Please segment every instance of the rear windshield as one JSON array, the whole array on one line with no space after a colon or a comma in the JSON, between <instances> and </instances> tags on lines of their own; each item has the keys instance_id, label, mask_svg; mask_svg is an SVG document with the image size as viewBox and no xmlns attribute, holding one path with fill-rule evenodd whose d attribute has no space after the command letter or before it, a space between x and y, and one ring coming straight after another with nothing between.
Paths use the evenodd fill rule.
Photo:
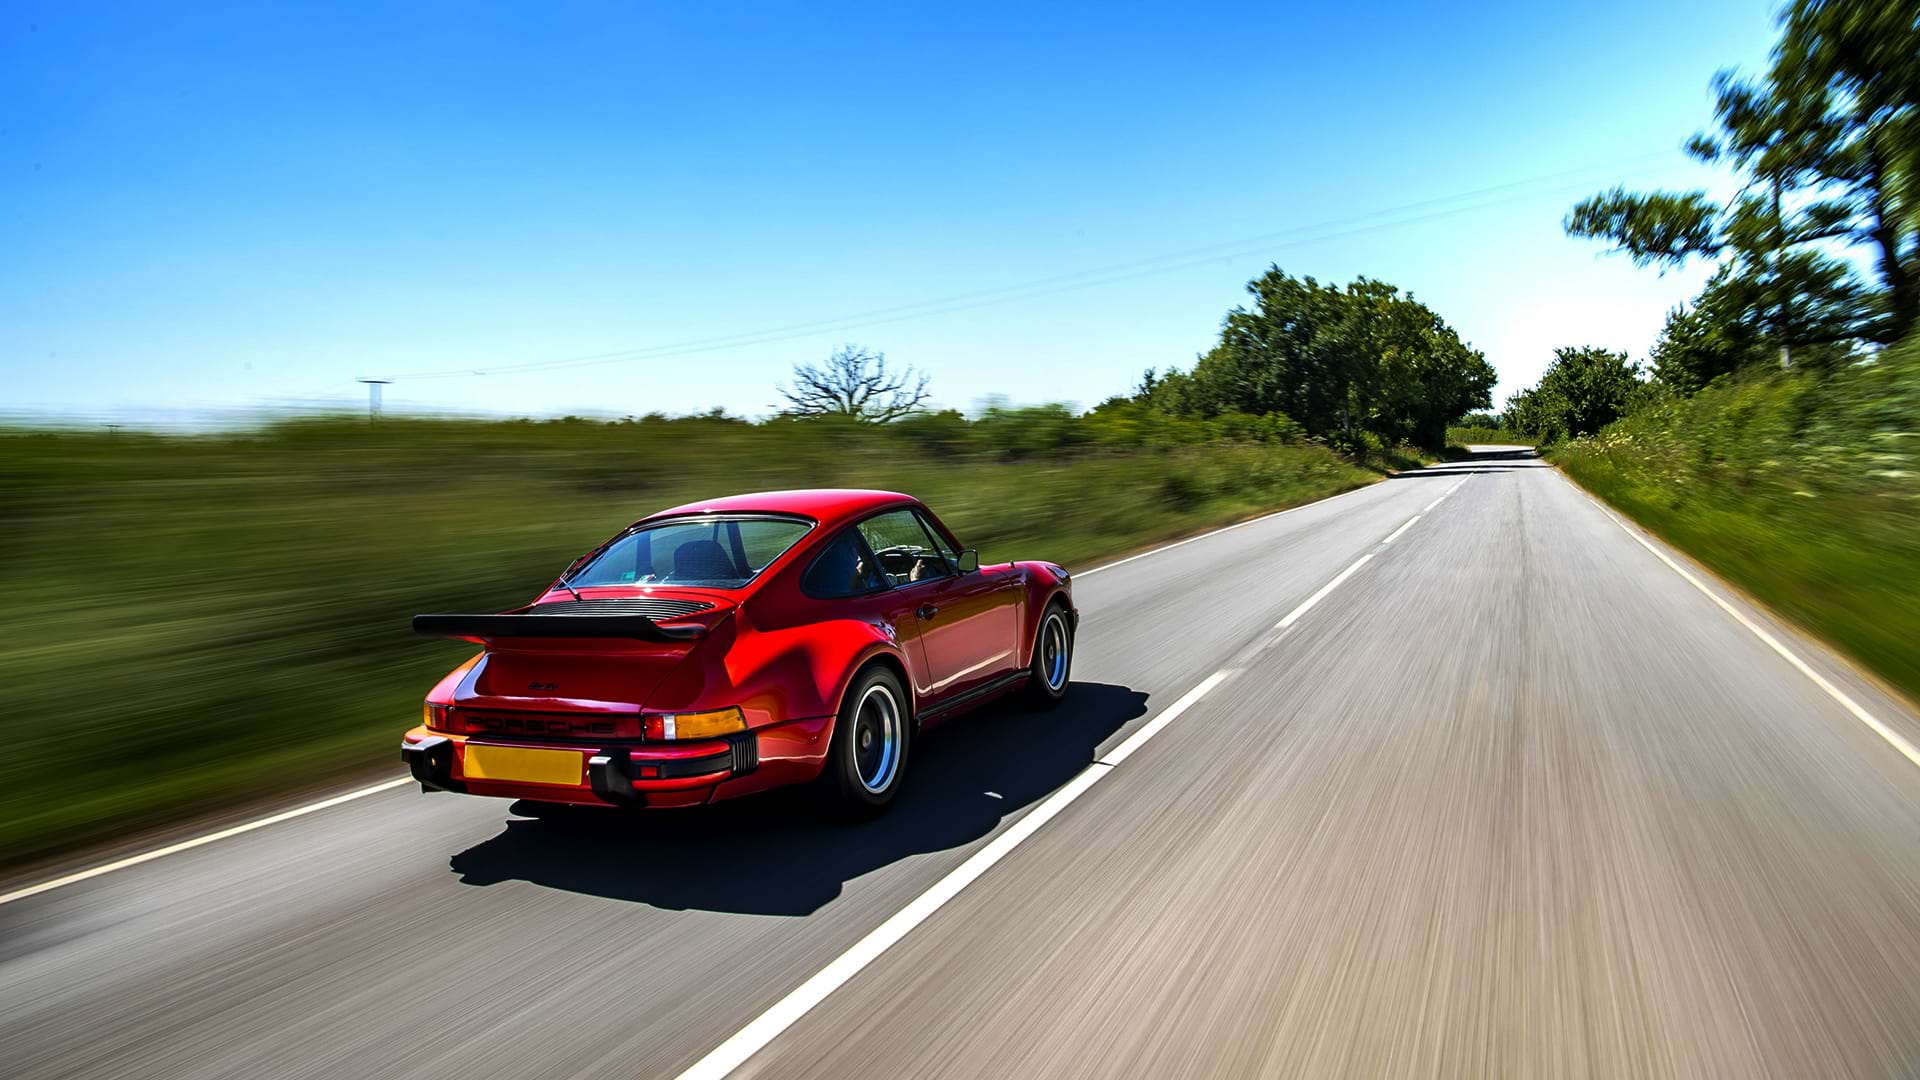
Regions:
<instances>
[{"instance_id":1,"label":"rear windshield","mask_svg":"<svg viewBox=\"0 0 1920 1080\"><path fill-rule=\"evenodd\" d=\"M702 515L647 523L620 537L567 578L575 588L639 584L679 584L736 589L744 585L809 531L811 523L787 517Z\"/></svg>"}]
</instances>

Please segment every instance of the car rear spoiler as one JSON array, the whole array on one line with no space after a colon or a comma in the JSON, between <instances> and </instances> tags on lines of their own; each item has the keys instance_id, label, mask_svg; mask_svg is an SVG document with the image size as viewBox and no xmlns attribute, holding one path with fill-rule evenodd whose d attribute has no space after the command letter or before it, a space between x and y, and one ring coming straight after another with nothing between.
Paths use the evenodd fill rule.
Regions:
<instances>
[{"instance_id":1,"label":"car rear spoiler","mask_svg":"<svg viewBox=\"0 0 1920 1080\"><path fill-rule=\"evenodd\" d=\"M606 615L565 614L547 615L509 614L424 614L413 617L412 627L420 635L471 641L486 646L499 639L520 638L616 638L666 642L680 642L700 638L708 629L702 625L661 626L646 616L634 614Z\"/></svg>"}]
</instances>

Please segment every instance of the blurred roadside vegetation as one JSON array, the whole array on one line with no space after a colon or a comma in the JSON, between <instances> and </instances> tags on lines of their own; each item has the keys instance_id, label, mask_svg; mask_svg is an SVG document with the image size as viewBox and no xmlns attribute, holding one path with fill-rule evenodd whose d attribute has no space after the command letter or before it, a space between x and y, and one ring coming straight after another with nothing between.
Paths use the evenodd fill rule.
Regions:
<instances>
[{"instance_id":1,"label":"blurred roadside vegetation","mask_svg":"<svg viewBox=\"0 0 1920 1080\"><path fill-rule=\"evenodd\" d=\"M192 435L0 430L0 578L9 617L0 623L0 742L0 861L16 861L277 792L327 786L356 775L397 773L397 740L435 680L471 649L410 635L409 617L428 610L497 610L527 602L576 555L640 516L682 502L723 493L792 487L859 486L904 490L924 498L984 559L1047 558L1072 565L1365 484L1410 451L1339 455L1283 416L1179 417L1121 399L1083 416L1061 406L922 413L882 426L833 417L749 423L719 416L596 421L287 419L247 431Z\"/></svg>"},{"instance_id":2,"label":"blurred roadside vegetation","mask_svg":"<svg viewBox=\"0 0 1920 1080\"><path fill-rule=\"evenodd\" d=\"M1687 142L1691 157L1729 168L1744 183L1736 197L1719 204L1702 192L1602 192L1573 207L1564 224L1571 235L1606 240L1641 265L1675 266L1696 258L1715 261L1717 270L1693 302L1671 311L1644 367L1603 348L1561 348L1537 385L1510 398L1502 417L1581 483L1773 608L1823 636L1915 698L1920 698L1920 183L1920 5L1913 0L1791 0L1780 12L1781 35L1765 68L1751 77L1727 70L1715 78L1716 128Z\"/></svg>"},{"instance_id":3,"label":"blurred roadside vegetation","mask_svg":"<svg viewBox=\"0 0 1920 1080\"><path fill-rule=\"evenodd\" d=\"M1771 607L1815 631L1920 701L1920 343L1909 343L1838 371L1759 372L1719 382L1693 396L1667 396L1590 436L1563 442L1548 455L1580 483Z\"/></svg>"}]
</instances>

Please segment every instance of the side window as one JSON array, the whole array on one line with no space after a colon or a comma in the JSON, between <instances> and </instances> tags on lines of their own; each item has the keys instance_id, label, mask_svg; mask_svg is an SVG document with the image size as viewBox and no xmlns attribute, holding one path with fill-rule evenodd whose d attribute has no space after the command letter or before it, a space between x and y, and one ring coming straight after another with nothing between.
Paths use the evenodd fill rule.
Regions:
<instances>
[{"instance_id":1,"label":"side window","mask_svg":"<svg viewBox=\"0 0 1920 1080\"><path fill-rule=\"evenodd\" d=\"M958 550L951 545L936 526L922 514L915 513L930 538L935 549L947 557L948 561L957 565L958 559Z\"/></svg>"},{"instance_id":2,"label":"side window","mask_svg":"<svg viewBox=\"0 0 1920 1080\"><path fill-rule=\"evenodd\" d=\"M802 591L812 597L825 599L855 596L887 588L886 581L862 544L856 530L848 529L827 544L804 573L801 580Z\"/></svg>"},{"instance_id":3,"label":"side window","mask_svg":"<svg viewBox=\"0 0 1920 1080\"><path fill-rule=\"evenodd\" d=\"M913 510L901 509L880 514L859 523L856 527L879 561L880 569L892 584L901 585L948 576L952 571L946 557L933 541Z\"/></svg>"}]
</instances>

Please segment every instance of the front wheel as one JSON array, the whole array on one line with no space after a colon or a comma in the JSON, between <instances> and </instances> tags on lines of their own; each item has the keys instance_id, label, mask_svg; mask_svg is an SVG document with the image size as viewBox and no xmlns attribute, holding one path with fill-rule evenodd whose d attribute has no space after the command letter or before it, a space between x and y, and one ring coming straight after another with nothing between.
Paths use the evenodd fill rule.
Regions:
<instances>
[{"instance_id":1,"label":"front wheel","mask_svg":"<svg viewBox=\"0 0 1920 1080\"><path fill-rule=\"evenodd\" d=\"M1036 637L1026 690L1026 697L1031 704L1043 708L1051 708L1064 697L1069 682L1074 634L1073 626L1063 604L1054 603L1049 605L1040 622Z\"/></svg>"},{"instance_id":2,"label":"front wheel","mask_svg":"<svg viewBox=\"0 0 1920 1080\"><path fill-rule=\"evenodd\" d=\"M910 702L897 678L886 667L876 666L861 672L850 687L836 718L827 762L819 781L819 793L829 813L852 821L876 816L890 804L902 781L909 746L911 719Z\"/></svg>"}]
</instances>

